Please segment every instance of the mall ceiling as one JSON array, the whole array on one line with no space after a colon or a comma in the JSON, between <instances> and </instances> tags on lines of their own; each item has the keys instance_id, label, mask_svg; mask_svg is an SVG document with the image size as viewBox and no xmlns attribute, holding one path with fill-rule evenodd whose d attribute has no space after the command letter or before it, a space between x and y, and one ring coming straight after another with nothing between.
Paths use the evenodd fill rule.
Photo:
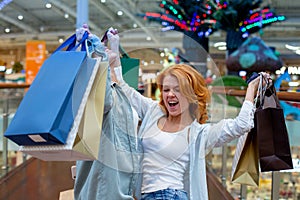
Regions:
<instances>
[{"instance_id":1,"label":"mall ceiling","mask_svg":"<svg viewBox=\"0 0 300 200\"><path fill-rule=\"evenodd\" d=\"M0 11L0 49L7 49L24 46L27 40L45 40L48 45L59 46L58 39L70 36L76 30L77 6L76 0L10 0L2 0L0 6L2 9ZM177 32L161 32L159 23L146 21L136 15L148 11L156 12L161 11L156 0L106 0L104 4L101 0L88 0L89 8L89 19L88 23L92 31L98 35L102 35L108 28L112 26L118 29L121 34L121 42L125 48L165 47L182 46L182 34ZM300 46L300 1L294 0L264 0L263 5L269 4L275 10L277 15L285 15L287 19L283 22L275 23L263 29L265 34L259 36L270 46L274 46L282 54L289 54L295 56L297 55L290 50L286 49L285 44ZM225 40L225 32L219 31L209 37L210 45L210 52L215 53L223 53L212 46L216 42L221 42ZM51 8L45 8L46 3L51 3ZM122 16L117 15L117 11L124 11ZM6 28L10 29L9 33L4 32ZM20 21L17 16L24 16ZM5 2L7 5L1 7Z\"/></svg>"}]
</instances>

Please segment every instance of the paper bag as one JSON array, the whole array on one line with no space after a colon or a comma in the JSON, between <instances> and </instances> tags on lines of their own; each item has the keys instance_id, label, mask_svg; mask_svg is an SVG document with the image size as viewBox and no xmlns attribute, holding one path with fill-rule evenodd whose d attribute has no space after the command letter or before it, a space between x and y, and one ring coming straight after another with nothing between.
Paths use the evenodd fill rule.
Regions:
<instances>
[{"instance_id":1,"label":"paper bag","mask_svg":"<svg viewBox=\"0 0 300 200\"><path fill-rule=\"evenodd\" d=\"M125 81L130 86L136 89L138 89L139 68L139 59L133 58L123 58L125 57L121 58L122 74Z\"/></svg>"},{"instance_id":2,"label":"paper bag","mask_svg":"<svg viewBox=\"0 0 300 200\"><path fill-rule=\"evenodd\" d=\"M242 136L238 139L238 142L236 150L233 161L231 177L232 182L235 183L243 184L257 187L259 184L259 171L258 156L257 139L257 135L254 127L250 132Z\"/></svg>"},{"instance_id":3,"label":"paper bag","mask_svg":"<svg viewBox=\"0 0 300 200\"><path fill-rule=\"evenodd\" d=\"M76 117L75 122L69 135L67 139L67 143L63 145L21 146L20 151L27 154L31 155L42 160L49 161L65 161L88 160L93 160L98 159L98 154L99 150L102 127L103 113L106 82L108 65L108 62L102 62L98 59L98 64L100 63L99 69L97 71L92 77L94 77L94 80L91 78L84 97L81 103L80 108ZM88 91L90 87L90 92Z\"/></svg>"},{"instance_id":4,"label":"paper bag","mask_svg":"<svg viewBox=\"0 0 300 200\"><path fill-rule=\"evenodd\" d=\"M136 89L138 89L139 68L139 59L135 58L130 58L126 51L123 49L121 45L120 44L119 48L122 56L120 60L121 60L122 72L123 78L128 85Z\"/></svg>"},{"instance_id":5,"label":"paper bag","mask_svg":"<svg viewBox=\"0 0 300 200\"><path fill-rule=\"evenodd\" d=\"M74 35L64 43L45 61L27 92L21 102L15 114L4 135L19 145L42 145L65 144L79 107L82 98L86 89L90 77L96 63L94 59L86 57L86 51L75 51L79 44L84 43L86 36L78 45L74 46L76 39ZM69 44L68 51L60 51L60 49ZM76 91L74 88L76 82L80 82L77 86Z\"/></svg>"},{"instance_id":6,"label":"paper bag","mask_svg":"<svg viewBox=\"0 0 300 200\"><path fill-rule=\"evenodd\" d=\"M259 156L260 166L261 172L270 171L276 171L289 169L293 169L293 166L290 148L289 139L282 108L280 106L276 91L274 85L261 94L260 104L255 113L255 125L257 129L258 138Z\"/></svg>"},{"instance_id":7,"label":"paper bag","mask_svg":"<svg viewBox=\"0 0 300 200\"><path fill-rule=\"evenodd\" d=\"M60 200L74 200L74 189L70 189L68 190L67 190L60 192L59 199Z\"/></svg>"}]
</instances>

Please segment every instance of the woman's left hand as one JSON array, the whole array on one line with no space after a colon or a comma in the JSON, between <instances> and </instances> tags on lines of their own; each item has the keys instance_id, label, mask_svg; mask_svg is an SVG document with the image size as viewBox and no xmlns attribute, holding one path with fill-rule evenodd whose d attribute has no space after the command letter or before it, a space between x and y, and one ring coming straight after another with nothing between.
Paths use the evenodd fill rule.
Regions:
<instances>
[{"instance_id":1,"label":"woman's left hand","mask_svg":"<svg viewBox=\"0 0 300 200\"><path fill-rule=\"evenodd\" d=\"M246 94L245 100L250 100L248 101L254 102L254 99L257 93L260 80L260 76L258 76L248 84L248 86ZM272 80L270 74L269 74L265 72L260 72L261 75L262 73L263 79L263 86L271 86L272 84Z\"/></svg>"}]
</instances>

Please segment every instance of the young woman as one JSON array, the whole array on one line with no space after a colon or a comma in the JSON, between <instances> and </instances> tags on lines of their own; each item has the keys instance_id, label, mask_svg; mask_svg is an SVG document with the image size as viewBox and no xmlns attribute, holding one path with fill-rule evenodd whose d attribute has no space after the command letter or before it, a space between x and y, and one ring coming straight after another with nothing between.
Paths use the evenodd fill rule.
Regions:
<instances>
[{"instance_id":1,"label":"young woman","mask_svg":"<svg viewBox=\"0 0 300 200\"><path fill-rule=\"evenodd\" d=\"M205 157L214 147L218 147L250 131L254 124L253 120L254 116L253 101L257 91L259 79L256 79L249 83L244 103L238 116L234 119L225 119L215 124L205 123L208 118L206 107L209 99L209 92L205 84L204 78L193 68L185 64L176 64L161 72L157 78L157 83L161 93L159 103L143 96L125 83L122 77L122 68L116 66L121 63L117 60L111 69L115 73L117 80L141 119L142 123L139 130L139 135L143 150L143 154L141 164L141 185L138 185L137 194L138 198L144 200L152 199L181 200L207 200L208 198L206 175L206 166ZM119 45L119 39L117 34L108 33L108 39L115 48ZM269 78L268 74L263 75Z\"/></svg>"}]
</instances>

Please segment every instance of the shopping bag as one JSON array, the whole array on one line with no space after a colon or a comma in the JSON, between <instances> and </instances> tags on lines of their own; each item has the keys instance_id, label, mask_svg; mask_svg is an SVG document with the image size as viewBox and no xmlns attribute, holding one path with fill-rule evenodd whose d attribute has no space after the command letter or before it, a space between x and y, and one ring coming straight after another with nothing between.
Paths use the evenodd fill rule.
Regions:
<instances>
[{"instance_id":1,"label":"shopping bag","mask_svg":"<svg viewBox=\"0 0 300 200\"><path fill-rule=\"evenodd\" d=\"M258 138L259 156L260 168L261 172L272 171L276 171L289 169L293 169L293 165L291 155L288 133L287 130L284 117L283 110L280 106L279 102L274 85L273 85L264 91L262 87L260 87L261 94L260 103L255 113L255 126L257 130Z\"/></svg>"},{"instance_id":2,"label":"shopping bag","mask_svg":"<svg viewBox=\"0 0 300 200\"><path fill-rule=\"evenodd\" d=\"M65 144L70 130L73 123L90 76L96 63L94 59L87 57L83 47L86 45L82 45L82 51L75 51L79 46L84 43L87 38L87 33L77 45L75 34L67 40L44 62L32 84L22 100L9 126L5 132L5 136L19 145L38 145ZM73 89L76 82L78 83L76 90ZM66 51L61 51L64 47L68 47Z\"/></svg>"},{"instance_id":3,"label":"shopping bag","mask_svg":"<svg viewBox=\"0 0 300 200\"><path fill-rule=\"evenodd\" d=\"M61 191L59 195L59 200L74 200L74 189L68 189L70 190Z\"/></svg>"},{"instance_id":4,"label":"shopping bag","mask_svg":"<svg viewBox=\"0 0 300 200\"><path fill-rule=\"evenodd\" d=\"M245 134L238 139L238 141L235 154L233 160L231 178L232 182L235 183L243 184L258 187L259 183L259 168L258 157L257 138L257 134L255 128L253 128L250 132Z\"/></svg>"},{"instance_id":5,"label":"shopping bag","mask_svg":"<svg viewBox=\"0 0 300 200\"><path fill-rule=\"evenodd\" d=\"M122 56L120 60L121 60L122 72L123 78L128 85L136 89L138 89L139 68L139 59L135 58L130 58L129 56L121 46L120 47L120 51Z\"/></svg>"},{"instance_id":6,"label":"shopping bag","mask_svg":"<svg viewBox=\"0 0 300 200\"><path fill-rule=\"evenodd\" d=\"M100 59L96 59L99 66L98 70L95 70L90 80L81 103L79 110L71 130L69 134L65 145L47 145L21 146L20 151L42 160L47 161L65 161L88 160L94 160L98 159L99 148L102 128L103 113L106 82L108 65L108 62L100 62Z\"/></svg>"}]
</instances>

